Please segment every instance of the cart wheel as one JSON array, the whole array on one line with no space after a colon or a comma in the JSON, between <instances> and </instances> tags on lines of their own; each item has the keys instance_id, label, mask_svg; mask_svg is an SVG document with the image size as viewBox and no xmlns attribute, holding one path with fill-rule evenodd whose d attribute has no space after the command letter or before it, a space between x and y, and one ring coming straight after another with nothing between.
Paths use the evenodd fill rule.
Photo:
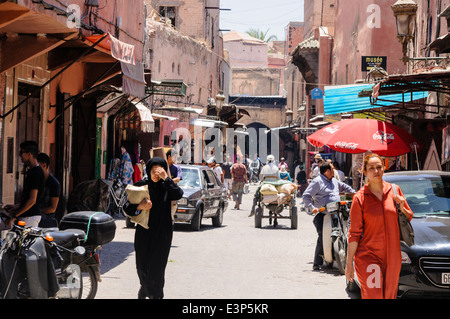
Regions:
<instances>
[{"instance_id":1,"label":"cart wheel","mask_svg":"<svg viewBox=\"0 0 450 319\"><path fill-rule=\"evenodd\" d=\"M294 205L291 209L291 229L297 229L298 223L298 218L297 207L295 206Z\"/></svg>"},{"instance_id":2,"label":"cart wheel","mask_svg":"<svg viewBox=\"0 0 450 319\"><path fill-rule=\"evenodd\" d=\"M260 206L257 206L255 210L255 228L261 228L262 226L262 210Z\"/></svg>"}]
</instances>

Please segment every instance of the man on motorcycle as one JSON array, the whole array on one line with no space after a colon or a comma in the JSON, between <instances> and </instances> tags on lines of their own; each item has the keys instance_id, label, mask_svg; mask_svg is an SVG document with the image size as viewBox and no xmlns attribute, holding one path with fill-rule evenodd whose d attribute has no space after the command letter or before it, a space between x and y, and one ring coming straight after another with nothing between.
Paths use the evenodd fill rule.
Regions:
<instances>
[{"instance_id":1,"label":"man on motorcycle","mask_svg":"<svg viewBox=\"0 0 450 319\"><path fill-rule=\"evenodd\" d=\"M319 270L321 265L323 264L323 252L322 233L324 214L318 214L320 208L325 206L328 203L340 200L340 193L355 193L355 190L348 185L334 178L334 171L330 163L325 162L320 165L320 175L311 181L311 182L304 192L302 197L306 211L308 211L315 215L313 222L317 230L318 236L313 264L313 270Z\"/></svg>"}]
</instances>

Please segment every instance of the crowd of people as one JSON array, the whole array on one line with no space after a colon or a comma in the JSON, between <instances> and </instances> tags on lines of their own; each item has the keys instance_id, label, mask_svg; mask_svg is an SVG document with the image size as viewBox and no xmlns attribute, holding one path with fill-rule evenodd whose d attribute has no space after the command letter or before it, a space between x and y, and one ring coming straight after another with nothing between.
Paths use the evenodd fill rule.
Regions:
<instances>
[{"instance_id":1,"label":"crowd of people","mask_svg":"<svg viewBox=\"0 0 450 319\"><path fill-rule=\"evenodd\" d=\"M232 198L235 203L234 209L239 211L245 186L249 182L251 174L255 174L259 182L286 180L295 182L298 187L297 197L302 197L304 208L314 215L313 223L318 234L313 263L313 271L324 268L322 233L324 215L318 213L320 208L331 202L339 201L342 193L354 193L351 207L346 269L347 280L353 281L356 272L361 288L361 298L396 298L401 261L397 208L410 219L413 214L400 188L395 194L391 184L383 181L384 166L382 158L372 152L364 158L362 172L367 178L366 184L357 191L344 182L345 176L337 164L323 158L317 153L309 175L304 171L302 163L297 163L292 175L284 158L277 164L273 155L267 156L265 165L257 155L252 161L247 157L236 156L233 162L229 156L220 164L213 157L201 164L210 166L220 182L225 185L228 191L228 199ZM122 160L112 166L117 168L119 176L124 184L131 184L137 178L141 180L145 175L144 184L148 186L149 196L138 204L126 203L123 208L127 215L132 216L138 214L143 210L150 210L149 228L137 226L135 235L136 267L141 286L138 298L163 298L164 276L173 235L173 224L172 215L173 203L182 197L183 191L177 184L182 178L182 171L176 163L176 156L171 149L165 154L167 158L154 157L139 169L140 177L132 177L136 171L126 150L122 146ZM55 212L58 206L60 194L60 183L50 172L50 158L47 154L39 152L37 142L27 141L20 144L20 158L27 168L23 183L22 199L16 204L7 205L3 207L10 216L9 226L17 220L24 220L28 226L57 227ZM373 285L373 273L368 269L377 269L377 284Z\"/></svg>"},{"instance_id":2,"label":"crowd of people","mask_svg":"<svg viewBox=\"0 0 450 319\"><path fill-rule=\"evenodd\" d=\"M297 196L302 197L304 208L314 216L313 223L317 232L317 239L312 269L316 271L328 266L323 259L323 249L322 234L324 215L318 213L320 208L331 202L340 201L340 194L347 193L354 193L350 214L351 221L348 236L348 244L346 268L346 276L348 281L353 281L356 272L361 288L361 298L380 299L389 299L396 298L401 261L401 255L397 214L395 203L399 205L401 212L411 219L413 214L400 188L396 195L391 185L382 179L384 171L384 160L376 154L370 153L364 158L362 172L367 177L367 181L361 189L356 191L346 183L345 175L339 168L339 163L323 159L319 153L315 155L313 164L309 176L304 170L301 162L296 165L292 179L284 158L276 165L274 156L269 155L264 166L259 158L254 159L259 161L258 181L262 182L283 179L296 182L298 189ZM235 208L239 209L242 197L242 184L248 182L251 161L246 157L244 163L231 163L228 158L221 166L213 160L208 162L223 183L231 184L230 192L236 203ZM374 275L378 276L374 281L378 284L373 284ZM380 271L374 274L372 269Z\"/></svg>"}]
</instances>

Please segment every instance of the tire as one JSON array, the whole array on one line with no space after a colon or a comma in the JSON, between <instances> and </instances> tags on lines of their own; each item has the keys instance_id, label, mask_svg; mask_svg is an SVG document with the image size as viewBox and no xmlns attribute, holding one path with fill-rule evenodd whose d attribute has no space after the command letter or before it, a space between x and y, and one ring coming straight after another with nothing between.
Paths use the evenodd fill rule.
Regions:
<instances>
[{"instance_id":1,"label":"tire","mask_svg":"<svg viewBox=\"0 0 450 319\"><path fill-rule=\"evenodd\" d=\"M82 288L80 291L79 298L77 299L94 299L96 295L98 287L98 281L95 274L93 267L87 265L82 269L82 273L81 284Z\"/></svg>"},{"instance_id":2,"label":"tire","mask_svg":"<svg viewBox=\"0 0 450 319\"><path fill-rule=\"evenodd\" d=\"M259 206L255 208L255 228L261 228L262 226L262 208Z\"/></svg>"},{"instance_id":3,"label":"tire","mask_svg":"<svg viewBox=\"0 0 450 319\"><path fill-rule=\"evenodd\" d=\"M223 222L223 218L224 210L223 205L221 205L218 210L216 216L212 217L212 225L215 227L221 227Z\"/></svg>"},{"instance_id":4,"label":"tire","mask_svg":"<svg viewBox=\"0 0 450 319\"><path fill-rule=\"evenodd\" d=\"M195 231L199 231L201 227L201 225L202 217L203 213L201 208L197 208L195 213L191 221L191 230Z\"/></svg>"},{"instance_id":5,"label":"tire","mask_svg":"<svg viewBox=\"0 0 450 319\"><path fill-rule=\"evenodd\" d=\"M339 271L341 275L345 275L346 255L346 247L343 241L343 239L341 235L340 237L336 238L336 239L333 244L333 249L334 257L336 261Z\"/></svg>"},{"instance_id":6,"label":"tire","mask_svg":"<svg viewBox=\"0 0 450 319\"><path fill-rule=\"evenodd\" d=\"M293 206L291 210L291 229L297 229L298 225L298 214L297 207L295 206Z\"/></svg>"}]
</instances>

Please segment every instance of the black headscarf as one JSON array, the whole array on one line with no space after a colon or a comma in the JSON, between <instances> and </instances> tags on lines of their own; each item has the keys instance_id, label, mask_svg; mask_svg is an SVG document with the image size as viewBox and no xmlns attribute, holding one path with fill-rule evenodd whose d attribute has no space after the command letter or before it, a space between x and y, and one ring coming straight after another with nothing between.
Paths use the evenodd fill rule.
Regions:
<instances>
[{"instance_id":1,"label":"black headscarf","mask_svg":"<svg viewBox=\"0 0 450 319\"><path fill-rule=\"evenodd\" d=\"M160 206L158 202L167 200L167 196L164 196L165 192L162 185L163 181L162 179L155 183L151 178L151 170L153 166L158 165L162 167L163 169L167 171L168 166L166 161L162 158L158 157L153 157L147 162L146 167L146 171L148 178L148 182L150 198L152 201L155 207ZM157 205L154 204L158 203Z\"/></svg>"},{"instance_id":2,"label":"black headscarf","mask_svg":"<svg viewBox=\"0 0 450 319\"><path fill-rule=\"evenodd\" d=\"M148 178L148 180L154 183L151 179L151 173L150 175L151 170L154 165L159 165L162 167L167 171L168 166L166 161L162 158L158 157L152 157L146 164L146 171Z\"/></svg>"}]
</instances>

